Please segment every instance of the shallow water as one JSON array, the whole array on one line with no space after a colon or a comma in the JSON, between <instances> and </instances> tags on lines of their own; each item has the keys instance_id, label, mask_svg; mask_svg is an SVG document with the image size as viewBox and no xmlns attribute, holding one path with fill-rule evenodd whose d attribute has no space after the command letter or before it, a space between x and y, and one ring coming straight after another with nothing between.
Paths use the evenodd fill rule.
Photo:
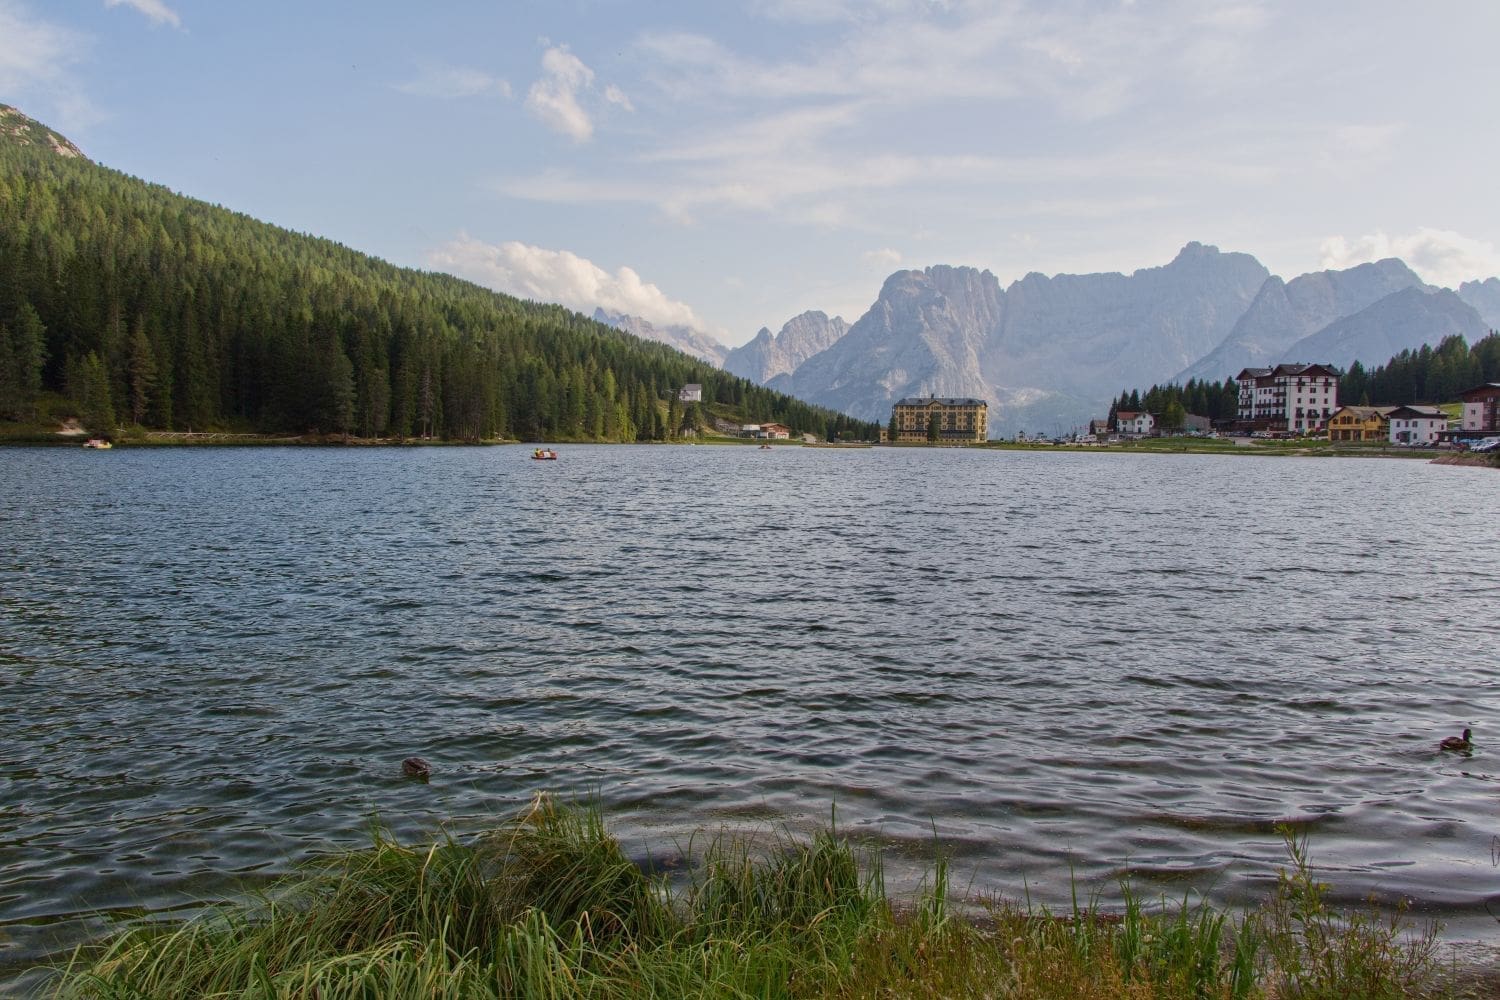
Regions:
<instances>
[{"instance_id":1,"label":"shallow water","mask_svg":"<svg viewBox=\"0 0 1500 1000\"><path fill-rule=\"evenodd\" d=\"M529 449L0 450L0 963L15 973L127 916L222 896L318 851L364 844L372 814L405 835L475 831L515 811L538 789L598 795L632 853L708 828L819 825L836 802L840 827L884 842L898 883L943 844L964 887L1064 902L1071 872L1090 884L1128 873L1150 892L1197 887L1225 905L1258 900L1286 857L1274 825L1290 819L1310 831L1313 857L1342 900L1410 898L1454 939L1493 936L1500 900L1497 860L1500 478L1491 470L1394 461L873 449L565 447L558 463L529 462ZM1469 725L1477 732L1473 757L1438 754L1436 740ZM402 779L400 759L417 752L435 765L430 785Z\"/></svg>"}]
</instances>

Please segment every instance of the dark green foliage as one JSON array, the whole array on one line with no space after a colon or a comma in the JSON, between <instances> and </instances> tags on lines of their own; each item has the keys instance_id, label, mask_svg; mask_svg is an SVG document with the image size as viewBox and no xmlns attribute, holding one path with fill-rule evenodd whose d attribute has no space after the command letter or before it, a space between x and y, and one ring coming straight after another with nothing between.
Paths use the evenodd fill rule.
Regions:
<instances>
[{"instance_id":1,"label":"dark green foliage","mask_svg":"<svg viewBox=\"0 0 1500 1000\"><path fill-rule=\"evenodd\" d=\"M36 311L28 303L22 303L18 308L0 313L0 419L30 419L37 395L42 387L42 373L46 356L44 327Z\"/></svg>"},{"instance_id":2,"label":"dark green foliage","mask_svg":"<svg viewBox=\"0 0 1500 1000\"><path fill-rule=\"evenodd\" d=\"M1340 402L1370 405L1434 404L1456 400L1460 392L1485 382L1500 381L1500 335L1492 332L1471 346L1460 335L1445 337L1435 350L1428 344L1416 351L1406 350L1393 357L1384 365L1368 372L1357 360L1343 376L1340 383Z\"/></svg>"},{"instance_id":3,"label":"dark green foliage","mask_svg":"<svg viewBox=\"0 0 1500 1000\"><path fill-rule=\"evenodd\" d=\"M1110 427L1115 427L1115 416L1118 411L1145 411L1156 415L1164 431L1180 429L1187 415L1203 416L1215 421L1234 419L1237 414L1238 392L1236 383L1230 378L1218 383L1194 379L1182 386L1171 384L1160 386L1154 385L1143 394L1136 390L1124 391L1111 405L1109 416ZM1175 422L1174 426L1167 426L1168 419Z\"/></svg>"},{"instance_id":4,"label":"dark green foliage","mask_svg":"<svg viewBox=\"0 0 1500 1000\"><path fill-rule=\"evenodd\" d=\"M1169 399L1162 411L1160 426L1162 430L1170 432L1180 431L1184 426L1186 415L1186 411L1180 398Z\"/></svg>"},{"instance_id":5,"label":"dark green foliage","mask_svg":"<svg viewBox=\"0 0 1500 1000\"><path fill-rule=\"evenodd\" d=\"M502 436L582 440L663 440L677 435L681 413L671 404L683 383L701 383L705 406L731 405L747 420L776 421L826 437L874 437L875 427L771 392L659 344L643 341L556 306L519 301L448 276L401 269L325 240L288 232L78 159L60 157L46 144L27 145L0 133L0 419L27 418L39 390L60 391L94 407L86 422L123 420L154 429L212 429L478 440Z\"/></svg>"}]
</instances>

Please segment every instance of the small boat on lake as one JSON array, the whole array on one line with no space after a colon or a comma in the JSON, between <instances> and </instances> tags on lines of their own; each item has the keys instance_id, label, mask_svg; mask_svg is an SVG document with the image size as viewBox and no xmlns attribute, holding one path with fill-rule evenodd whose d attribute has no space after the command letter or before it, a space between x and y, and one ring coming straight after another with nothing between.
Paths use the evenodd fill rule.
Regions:
<instances>
[{"instance_id":1,"label":"small boat on lake","mask_svg":"<svg viewBox=\"0 0 1500 1000\"><path fill-rule=\"evenodd\" d=\"M558 456L556 450L541 448L533 450L532 460L556 460Z\"/></svg>"},{"instance_id":2,"label":"small boat on lake","mask_svg":"<svg viewBox=\"0 0 1500 1000\"><path fill-rule=\"evenodd\" d=\"M89 449L112 449L112 444L108 439L90 438L83 443L82 447Z\"/></svg>"}]
</instances>

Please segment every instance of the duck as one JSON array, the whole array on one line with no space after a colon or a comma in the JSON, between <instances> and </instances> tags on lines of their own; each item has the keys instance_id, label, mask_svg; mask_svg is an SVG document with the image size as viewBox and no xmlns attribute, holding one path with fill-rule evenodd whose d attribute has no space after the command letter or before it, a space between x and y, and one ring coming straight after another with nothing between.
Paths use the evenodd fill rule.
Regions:
<instances>
[{"instance_id":1,"label":"duck","mask_svg":"<svg viewBox=\"0 0 1500 1000\"><path fill-rule=\"evenodd\" d=\"M403 759L402 764L403 774L408 777L426 779L430 776L432 769L431 764L421 757L413 756Z\"/></svg>"},{"instance_id":2,"label":"duck","mask_svg":"<svg viewBox=\"0 0 1500 1000\"><path fill-rule=\"evenodd\" d=\"M1471 738L1471 732L1470 728L1465 728L1461 737L1446 737L1439 744L1441 750L1466 752L1472 749Z\"/></svg>"}]
</instances>

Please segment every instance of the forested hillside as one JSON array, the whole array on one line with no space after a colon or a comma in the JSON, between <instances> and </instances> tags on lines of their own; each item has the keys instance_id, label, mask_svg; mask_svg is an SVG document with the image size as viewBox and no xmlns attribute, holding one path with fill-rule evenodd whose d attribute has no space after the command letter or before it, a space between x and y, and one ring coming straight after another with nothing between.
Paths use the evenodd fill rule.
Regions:
<instances>
[{"instance_id":1,"label":"forested hillside","mask_svg":"<svg viewBox=\"0 0 1500 1000\"><path fill-rule=\"evenodd\" d=\"M60 152L50 132L0 104L7 129L0 129L0 419L31 420L48 392L65 394L94 432L125 426L480 440L499 437L626 441L666 439L724 409L748 421L779 421L816 435L873 436L875 428L754 385L662 345L643 341L558 307L520 301L448 276L402 269L326 240L289 232ZM703 407L679 408L676 390L690 381L703 385Z\"/></svg>"}]
</instances>

